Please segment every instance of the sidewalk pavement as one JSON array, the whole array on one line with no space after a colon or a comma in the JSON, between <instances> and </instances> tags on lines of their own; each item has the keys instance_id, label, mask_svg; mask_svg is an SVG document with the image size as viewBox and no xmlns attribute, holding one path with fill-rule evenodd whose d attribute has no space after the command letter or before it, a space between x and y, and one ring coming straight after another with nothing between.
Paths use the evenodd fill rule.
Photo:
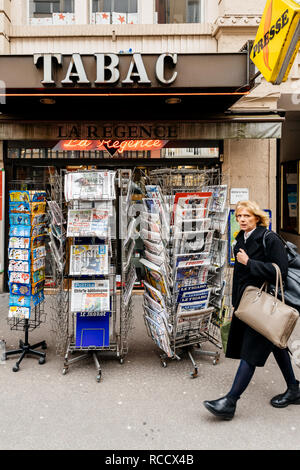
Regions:
<instances>
[{"instance_id":1,"label":"sidewalk pavement","mask_svg":"<svg viewBox=\"0 0 300 470\"><path fill-rule=\"evenodd\" d=\"M202 404L203 400L216 399L226 394L230 387L239 362L221 357L219 364L213 365L212 358L194 354L200 371L198 377L193 380L190 375L194 368L189 358L183 356L181 361L169 361L166 368L161 367L158 349L147 335L142 317L142 296L134 296L134 325L129 345L129 351L122 366L114 356L100 358L102 369L102 379L100 383L96 383L96 369L92 359L71 365L67 374L62 376L63 359L55 354L55 342L50 331L49 313L46 322L30 334L30 343L46 340L48 345L46 364L40 365L35 357L24 358L17 373L11 371L17 359L14 355L0 366L1 386L1 407L0 450L219 450L300 450L300 406L292 405L284 409L275 409L268 403L271 397L286 390L286 385L272 355L268 360L265 367L257 369L250 385L238 403L236 415L232 421L221 421L209 413ZM16 348L24 333L17 331L11 331L7 323L8 295L3 293L0 297L0 339L5 339L7 350ZM300 321L293 335L292 342L298 340L300 350ZM205 343L202 348L213 351L217 348L210 343ZM295 366L296 375L300 379L300 370Z\"/></svg>"}]
</instances>

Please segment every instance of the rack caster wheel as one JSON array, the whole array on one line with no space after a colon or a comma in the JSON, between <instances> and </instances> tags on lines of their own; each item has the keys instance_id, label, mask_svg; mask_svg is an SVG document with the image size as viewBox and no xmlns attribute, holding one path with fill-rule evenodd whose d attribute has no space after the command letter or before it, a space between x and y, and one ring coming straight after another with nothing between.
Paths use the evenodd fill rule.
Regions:
<instances>
[{"instance_id":1,"label":"rack caster wheel","mask_svg":"<svg viewBox=\"0 0 300 470\"><path fill-rule=\"evenodd\" d=\"M97 374L96 381L99 383L101 380L101 374L99 374L98 376Z\"/></svg>"},{"instance_id":2,"label":"rack caster wheel","mask_svg":"<svg viewBox=\"0 0 300 470\"><path fill-rule=\"evenodd\" d=\"M42 365L46 362L46 358L43 358L43 357L39 359L39 364Z\"/></svg>"},{"instance_id":3,"label":"rack caster wheel","mask_svg":"<svg viewBox=\"0 0 300 470\"><path fill-rule=\"evenodd\" d=\"M161 361L161 364L163 368L166 368L167 367L167 363L165 361Z\"/></svg>"},{"instance_id":4,"label":"rack caster wheel","mask_svg":"<svg viewBox=\"0 0 300 470\"><path fill-rule=\"evenodd\" d=\"M121 365L124 364L124 358L120 358L119 361Z\"/></svg>"},{"instance_id":5,"label":"rack caster wheel","mask_svg":"<svg viewBox=\"0 0 300 470\"><path fill-rule=\"evenodd\" d=\"M196 368L195 371L191 373L190 374L192 379L199 377L198 376L198 371Z\"/></svg>"},{"instance_id":6,"label":"rack caster wheel","mask_svg":"<svg viewBox=\"0 0 300 470\"><path fill-rule=\"evenodd\" d=\"M62 375L66 375L68 370L67 368L64 368L62 372Z\"/></svg>"},{"instance_id":7,"label":"rack caster wheel","mask_svg":"<svg viewBox=\"0 0 300 470\"><path fill-rule=\"evenodd\" d=\"M19 370L19 366L16 365L12 368L13 372L18 372Z\"/></svg>"},{"instance_id":8,"label":"rack caster wheel","mask_svg":"<svg viewBox=\"0 0 300 470\"><path fill-rule=\"evenodd\" d=\"M214 359L213 361L213 365L217 365L219 363L219 359Z\"/></svg>"}]
</instances>

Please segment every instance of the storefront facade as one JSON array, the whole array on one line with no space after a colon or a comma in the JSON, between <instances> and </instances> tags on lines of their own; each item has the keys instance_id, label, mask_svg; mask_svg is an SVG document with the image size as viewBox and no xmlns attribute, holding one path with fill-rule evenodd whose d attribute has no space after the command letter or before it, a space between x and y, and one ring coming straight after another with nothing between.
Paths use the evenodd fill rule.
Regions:
<instances>
[{"instance_id":1,"label":"storefront facade","mask_svg":"<svg viewBox=\"0 0 300 470\"><path fill-rule=\"evenodd\" d=\"M0 119L1 162L6 174L6 188L15 179L40 174L39 167L89 165L124 168L137 166L220 165L232 195L245 192L272 213L272 228L281 229L282 212L280 204L280 143L284 113L277 113L277 102L282 95L281 88L253 80L255 72L250 65L246 42L254 38L264 4L258 1L247 2L247 6L224 0L195 2L195 10L178 8L177 2L157 2L153 1L123 2L127 24L117 24L113 18L114 10L109 11L110 24L101 23L99 17L103 2L76 0L67 5L62 2L45 2L41 13L41 2L14 0L3 2L0 59L1 98ZM4 266L5 226L2 222L3 270ZM293 84L298 80L297 62L292 73ZM287 82L283 91L289 90Z\"/></svg>"}]
</instances>

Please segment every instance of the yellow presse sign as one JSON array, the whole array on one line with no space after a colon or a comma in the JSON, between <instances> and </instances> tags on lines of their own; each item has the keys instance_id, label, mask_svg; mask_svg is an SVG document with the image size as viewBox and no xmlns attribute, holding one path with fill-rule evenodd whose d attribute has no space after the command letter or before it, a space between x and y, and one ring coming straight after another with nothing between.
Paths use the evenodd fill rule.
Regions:
<instances>
[{"instance_id":1,"label":"yellow presse sign","mask_svg":"<svg viewBox=\"0 0 300 470\"><path fill-rule=\"evenodd\" d=\"M267 81L275 84L279 84L287 79L288 75L300 46L300 5L292 0L267 0L266 4L253 46L250 57L258 69Z\"/></svg>"}]
</instances>

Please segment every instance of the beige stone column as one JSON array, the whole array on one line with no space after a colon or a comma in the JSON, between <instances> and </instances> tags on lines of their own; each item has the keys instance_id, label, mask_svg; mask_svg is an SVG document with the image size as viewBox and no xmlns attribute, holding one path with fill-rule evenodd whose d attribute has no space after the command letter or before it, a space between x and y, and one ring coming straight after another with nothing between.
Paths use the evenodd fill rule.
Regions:
<instances>
[{"instance_id":1,"label":"beige stone column","mask_svg":"<svg viewBox=\"0 0 300 470\"><path fill-rule=\"evenodd\" d=\"M249 188L249 200L254 200L264 209L270 209L272 212L272 228L276 230L276 175L277 171L276 160L276 139L261 139L244 140L228 140L224 142L224 157L223 170L224 178L228 185L229 189L229 196L231 188ZM231 209L235 208L232 204Z\"/></svg>"}]
</instances>

